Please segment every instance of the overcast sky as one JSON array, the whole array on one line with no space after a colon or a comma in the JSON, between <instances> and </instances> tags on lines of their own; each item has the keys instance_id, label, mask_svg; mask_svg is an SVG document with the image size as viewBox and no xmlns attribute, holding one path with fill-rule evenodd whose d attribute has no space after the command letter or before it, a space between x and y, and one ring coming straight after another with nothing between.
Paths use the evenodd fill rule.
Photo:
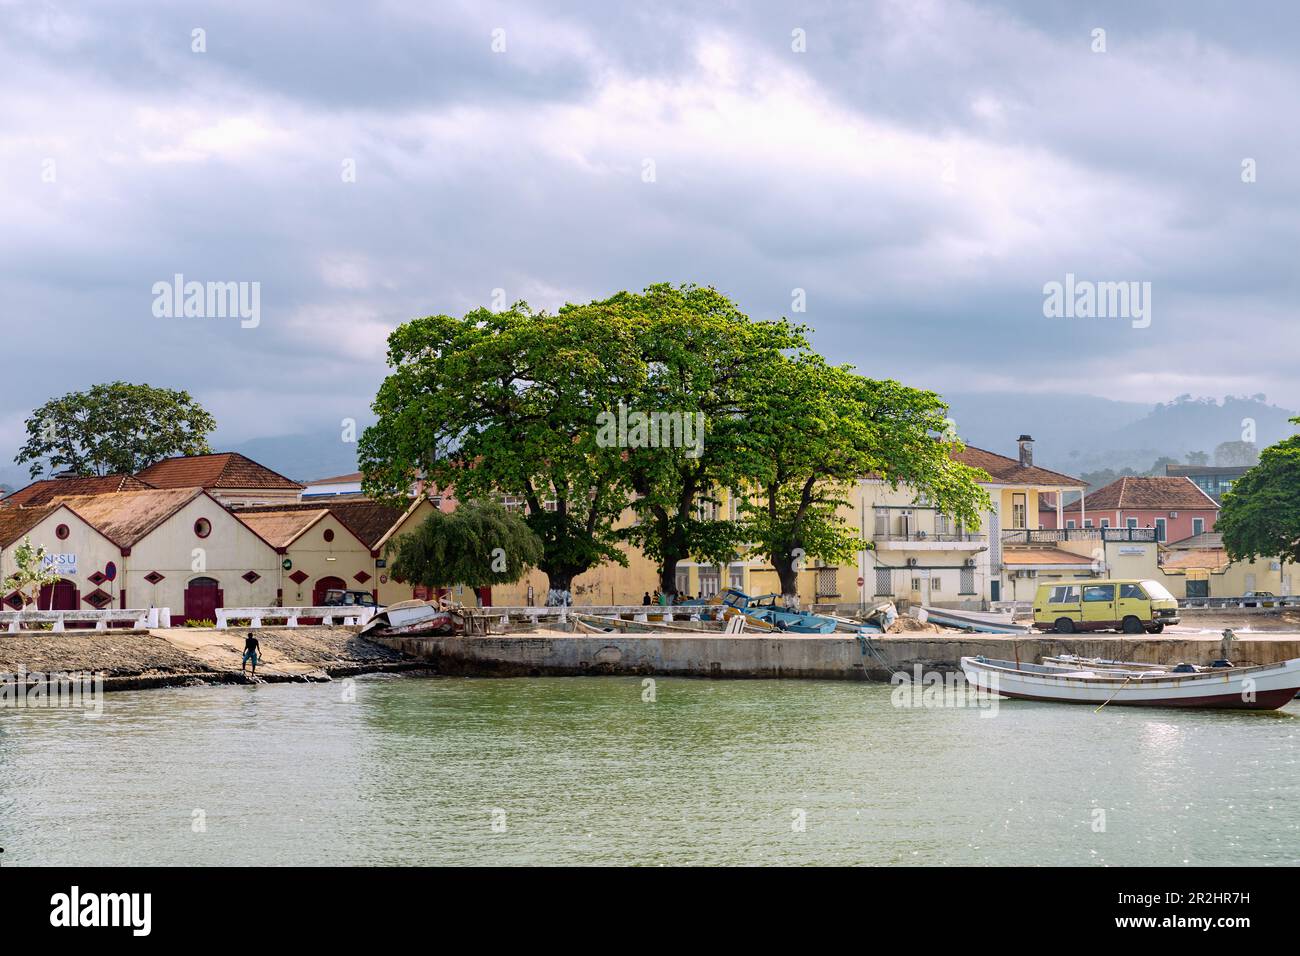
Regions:
<instances>
[{"instance_id":1,"label":"overcast sky","mask_svg":"<svg viewBox=\"0 0 1300 956\"><path fill-rule=\"evenodd\" d=\"M755 317L786 315L812 324L820 350L870 373L943 390L1075 391L1134 401L1263 392L1280 405L1300 406L1295 264L1300 228L1300 29L1294 3L1124 2L635 3L161 3L68 4L0 1L0 274L7 358L0 380L0 458L11 459L28 410L52 396L114 378L189 389L218 416L226 440L335 427L342 416L363 417L384 372L385 334L408 317L488 305L495 289L545 308L665 281L715 284ZM242 329L238 319L155 317L153 285L179 272L188 280L261 283L260 325ZM1122 318L1045 318L1043 285L1070 274L1092 281L1152 283L1149 327ZM794 289L805 289L807 312L793 311Z\"/></svg>"}]
</instances>

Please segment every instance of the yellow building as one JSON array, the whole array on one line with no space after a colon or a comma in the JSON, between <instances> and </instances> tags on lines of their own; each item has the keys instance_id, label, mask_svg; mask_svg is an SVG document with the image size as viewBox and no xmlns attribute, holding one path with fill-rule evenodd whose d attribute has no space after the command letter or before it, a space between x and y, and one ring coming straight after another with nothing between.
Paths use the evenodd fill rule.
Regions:
<instances>
[{"instance_id":1,"label":"yellow building","mask_svg":"<svg viewBox=\"0 0 1300 956\"><path fill-rule=\"evenodd\" d=\"M1016 459L969 446L954 457L961 463L984 470L991 477L982 483L993 504L977 527L965 527L940 513L934 504L906 485L895 488L875 477L859 480L847 517L870 545L859 553L857 566L841 565L833 576L820 569L814 584L816 603L852 607L887 598L937 606L974 607L1017 598L1022 590L1031 595L1034 581L1042 566L1064 566L1072 570L1086 569L1089 564L1038 535L1039 494L1085 490L1082 480L1033 465L1031 437L1021 435Z\"/></svg>"}]
</instances>

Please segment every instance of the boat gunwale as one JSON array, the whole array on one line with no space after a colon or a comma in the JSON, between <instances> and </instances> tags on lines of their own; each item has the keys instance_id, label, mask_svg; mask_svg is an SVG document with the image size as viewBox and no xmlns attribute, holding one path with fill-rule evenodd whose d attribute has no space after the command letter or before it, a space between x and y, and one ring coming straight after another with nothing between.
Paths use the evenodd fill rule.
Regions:
<instances>
[{"instance_id":1,"label":"boat gunwale","mask_svg":"<svg viewBox=\"0 0 1300 956\"><path fill-rule=\"evenodd\" d=\"M1131 672L1123 679L1113 674L1099 675L1084 675L1076 673L1054 673L1023 670L1018 662L992 659L978 660L974 657L962 657L959 662L964 673L968 662L974 670L1016 675L1023 680L1040 680L1054 684L1071 683L1093 686L1113 686L1118 685L1139 686L1147 688L1159 687L1165 684L1178 685L1224 678L1224 683L1232 683L1235 677L1248 675L1257 676L1264 671L1275 671L1282 674L1292 671L1300 671L1300 658L1273 663L1186 673L1160 672Z\"/></svg>"}]
</instances>

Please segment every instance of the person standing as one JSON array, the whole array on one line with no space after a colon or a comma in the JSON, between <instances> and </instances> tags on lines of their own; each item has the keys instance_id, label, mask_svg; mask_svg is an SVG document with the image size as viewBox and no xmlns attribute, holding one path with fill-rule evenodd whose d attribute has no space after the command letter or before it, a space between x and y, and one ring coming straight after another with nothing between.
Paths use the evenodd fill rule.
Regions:
<instances>
[{"instance_id":1,"label":"person standing","mask_svg":"<svg viewBox=\"0 0 1300 956\"><path fill-rule=\"evenodd\" d=\"M253 677L256 675L256 667L259 659L260 645L258 640L254 635L251 630L247 635L241 665L241 672L245 671L251 661Z\"/></svg>"}]
</instances>

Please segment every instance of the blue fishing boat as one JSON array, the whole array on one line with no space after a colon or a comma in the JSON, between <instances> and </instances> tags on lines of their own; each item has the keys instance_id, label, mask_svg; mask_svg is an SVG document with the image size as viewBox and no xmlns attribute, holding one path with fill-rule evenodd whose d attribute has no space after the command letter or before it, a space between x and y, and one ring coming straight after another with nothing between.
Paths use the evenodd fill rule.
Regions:
<instances>
[{"instance_id":1,"label":"blue fishing boat","mask_svg":"<svg viewBox=\"0 0 1300 956\"><path fill-rule=\"evenodd\" d=\"M781 595L769 594L752 597L736 589L726 589L714 601L732 608L749 618L780 631L811 634L828 634L836 631L837 621L831 618L804 611L791 610L781 605Z\"/></svg>"}]
</instances>

